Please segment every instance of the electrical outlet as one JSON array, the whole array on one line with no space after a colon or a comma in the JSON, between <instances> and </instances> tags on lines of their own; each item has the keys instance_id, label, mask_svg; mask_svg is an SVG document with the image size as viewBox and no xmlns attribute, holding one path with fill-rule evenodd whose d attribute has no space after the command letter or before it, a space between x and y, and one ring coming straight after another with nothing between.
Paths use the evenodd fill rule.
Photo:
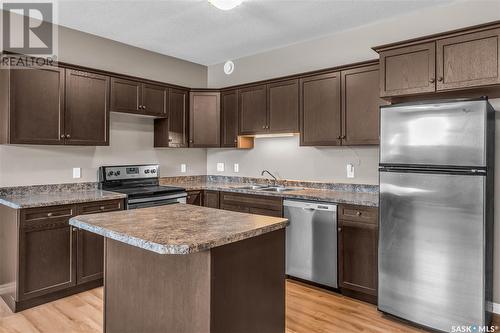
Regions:
<instances>
[{"instance_id":1,"label":"electrical outlet","mask_svg":"<svg viewBox=\"0 0 500 333\"><path fill-rule=\"evenodd\" d=\"M350 163L348 164L347 164L346 168L347 174L347 178L354 178L354 165Z\"/></svg>"},{"instance_id":2,"label":"electrical outlet","mask_svg":"<svg viewBox=\"0 0 500 333\"><path fill-rule=\"evenodd\" d=\"M186 164L181 164L181 173L185 173L187 172L187 168Z\"/></svg>"},{"instance_id":3,"label":"electrical outlet","mask_svg":"<svg viewBox=\"0 0 500 333\"><path fill-rule=\"evenodd\" d=\"M236 163L234 165L234 172L237 173L239 172L239 165L240 164Z\"/></svg>"},{"instance_id":4,"label":"electrical outlet","mask_svg":"<svg viewBox=\"0 0 500 333\"><path fill-rule=\"evenodd\" d=\"M224 163L219 162L218 164L217 162L217 171L219 172L223 172L224 170Z\"/></svg>"},{"instance_id":5,"label":"electrical outlet","mask_svg":"<svg viewBox=\"0 0 500 333\"><path fill-rule=\"evenodd\" d=\"M73 178L76 179L80 179L81 177L81 168L73 168Z\"/></svg>"}]
</instances>

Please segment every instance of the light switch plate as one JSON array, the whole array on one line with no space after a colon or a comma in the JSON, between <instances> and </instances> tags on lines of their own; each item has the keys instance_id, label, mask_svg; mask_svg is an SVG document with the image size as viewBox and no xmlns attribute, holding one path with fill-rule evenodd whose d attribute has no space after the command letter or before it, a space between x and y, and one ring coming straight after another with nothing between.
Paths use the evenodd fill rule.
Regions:
<instances>
[{"instance_id":1,"label":"light switch plate","mask_svg":"<svg viewBox=\"0 0 500 333\"><path fill-rule=\"evenodd\" d=\"M347 178L352 178L356 177L354 175L354 165L350 163L348 164L347 164L346 168L347 174Z\"/></svg>"},{"instance_id":2,"label":"light switch plate","mask_svg":"<svg viewBox=\"0 0 500 333\"><path fill-rule=\"evenodd\" d=\"M219 172L223 172L224 170L224 163L219 162L218 164L217 162L217 171Z\"/></svg>"},{"instance_id":3,"label":"light switch plate","mask_svg":"<svg viewBox=\"0 0 500 333\"><path fill-rule=\"evenodd\" d=\"M181 173L186 173L187 169L187 168L186 164L181 164Z\"/></svg>"},{"instance_id":4,"label":"light switch plate","mask_svg":"<svg viewBox=\"0 0 500 333\"><path fill-rule=\"evenodd\" d=\"M239 164L238 163L234 163L234 172L237 173L239 172Z\"/></svg>"},{"instance_id":5,"label":"light switch plate","mask_svg":"<svg viewBox=\"0 0 500 333\"><path fill-rule=\"evenodd\" d=\"M81 177L81 168L73 168L73 178L76 179L80 179Z\"/></svg>"}]
</instances>

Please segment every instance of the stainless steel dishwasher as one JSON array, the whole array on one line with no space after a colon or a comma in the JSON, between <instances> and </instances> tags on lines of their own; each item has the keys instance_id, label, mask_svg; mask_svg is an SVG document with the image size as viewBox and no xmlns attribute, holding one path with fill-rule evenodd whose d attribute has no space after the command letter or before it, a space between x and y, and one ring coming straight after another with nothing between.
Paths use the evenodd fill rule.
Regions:
<instances>
[{"instance_id":1,"label":"stainless steel dishwasher","mask_svg":"<svg viewBox=\"0 0 500 333\"><path fill-rule=\"evenodd\" d=\"M284 200L284 216L289 219L289 225L286 231L286 274L295 277L332 287L337 288L337 205L329 203L299 201L293 200Z\"/></svg>"}]
</instances>

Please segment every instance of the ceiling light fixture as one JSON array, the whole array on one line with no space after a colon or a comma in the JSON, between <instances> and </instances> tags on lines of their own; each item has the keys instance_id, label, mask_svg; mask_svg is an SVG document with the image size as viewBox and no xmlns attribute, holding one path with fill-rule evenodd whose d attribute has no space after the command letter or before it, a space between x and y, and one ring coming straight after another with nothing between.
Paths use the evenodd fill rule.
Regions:
<instances>
[{"instance_id":1,"label":"ceiling light fixture","mask_svg":"<svg viewBox=\"0 0 500 333\"><path fill-rule=\"evenodd\" d=\"M238 6L239 5L244 1L242 0L208 0L208 2L217 8L225 11L230 10Z\"/></svg>"}]
</instances>

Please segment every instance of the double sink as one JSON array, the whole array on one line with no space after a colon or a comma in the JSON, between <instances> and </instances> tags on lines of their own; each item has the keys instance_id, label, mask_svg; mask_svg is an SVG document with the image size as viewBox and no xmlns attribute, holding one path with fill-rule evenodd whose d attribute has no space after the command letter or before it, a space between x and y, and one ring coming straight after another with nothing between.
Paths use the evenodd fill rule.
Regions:
<instances>
[{"instance_id":1,"label":"double sink","mask_svg":"<svg viewBox=\"0 0 500 333\"><path fill-rule=\"evenodd\" d=\"M234 187L235 189L248 190L252 190L266 192L282 192L300 190L303 188L291 187L280 186L260 185L253 184L251 185L250 185Z\"/></svg>"}]
</instances>

